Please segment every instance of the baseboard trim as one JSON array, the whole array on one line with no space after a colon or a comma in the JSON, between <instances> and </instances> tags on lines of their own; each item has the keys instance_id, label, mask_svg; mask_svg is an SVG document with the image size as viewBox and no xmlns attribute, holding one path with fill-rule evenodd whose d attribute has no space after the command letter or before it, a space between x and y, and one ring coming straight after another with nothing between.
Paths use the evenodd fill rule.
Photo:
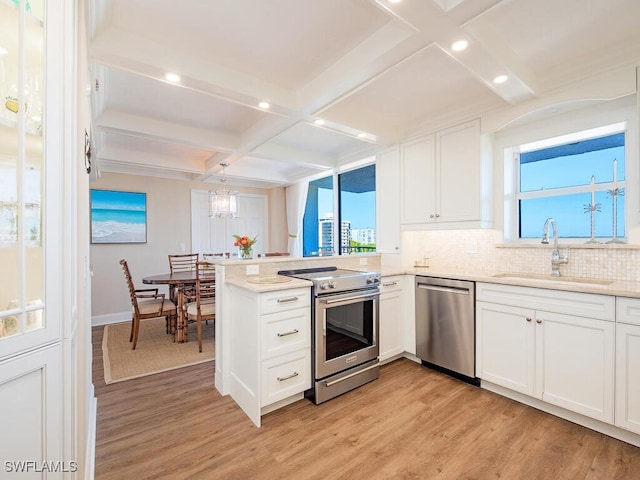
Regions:
<instances>
[{"instance_id":1,"label":"baseboard trim","mask_svg":"<svg viewBox=\"0 0 640 480\"><path fill-rule=\"evenodd\" d=\"M95 316L92 317L92 326L98 326L131 321L131 311L126 311L124 312L120 312Z\"/></svg>"},{"instance_id":2,"label":"baseboard trim","mask_svg":"<svg viewBox=\"0 0 640 480\"><path fill-rule=\"evenodd\" d=\"M613 425L576 413L529 396L486 381L481 381L481 388L506 397L511 399L585 427L617 439L640 448L640 436L634 433Z\"/></svg>"}]
</instances>

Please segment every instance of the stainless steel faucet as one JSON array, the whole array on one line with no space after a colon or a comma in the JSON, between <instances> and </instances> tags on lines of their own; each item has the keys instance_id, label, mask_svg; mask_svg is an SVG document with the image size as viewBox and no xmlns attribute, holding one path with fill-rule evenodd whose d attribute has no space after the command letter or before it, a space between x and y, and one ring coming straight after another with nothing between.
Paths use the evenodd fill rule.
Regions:
<instances>
[{"instance_id":1,"label":"stainless steel faucet","mask_svg":"<svg viewBox=\"0 0 640 480\"><path fill-rule=\"evenodd\" d=\"M548 232L550 224L552 227L552 232L554 244L551 260L552 269L551 276L558 277L560 276L559 269L559 265L568 263L568 248L566 249L563 257L560 257L558 247L557 228L555 220L553 218L549 218L545 221L541 243L544 244L549 244L549 236Z\"/></svg>"}]
</instances>

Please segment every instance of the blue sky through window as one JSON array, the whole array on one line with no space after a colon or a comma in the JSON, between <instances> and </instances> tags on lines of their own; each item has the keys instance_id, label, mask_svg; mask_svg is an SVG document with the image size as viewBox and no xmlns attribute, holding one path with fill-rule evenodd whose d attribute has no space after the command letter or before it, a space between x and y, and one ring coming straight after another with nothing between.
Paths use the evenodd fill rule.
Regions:
<instances>
[{"instance_id":1,"label":"blue sky through window","mask_svg":"<svg viewBox=\"0 0 640 480\"><path fill-rule=\"evenodd\" d=\"M614 159L617 165L617 182L625 181L624 134L615 134L598 139L591 139L566 145L521 154L520 175L520 191L524 193L532 192L544 192L544 196L532 198L521 198L519 204L520 238L540 238L545 220L549 217L555 218L558 226L558 236L565 237L589 238L591 234L591 214L585 211L585 206L591 202L591 177L595 176L596 203L600 204L600 211L595 214L595 237L613 237L613 199L602 184L613 182ZM623 194L617 197L617 222L616 235L622 238L625 234L625 202ZM584 186L584 192L568 194L554 194L553 189ZM599 149L591 151L585 151L584 145ZM552 153L562 153L567 155L552 157Z\"/></svg>"}]
</instances>

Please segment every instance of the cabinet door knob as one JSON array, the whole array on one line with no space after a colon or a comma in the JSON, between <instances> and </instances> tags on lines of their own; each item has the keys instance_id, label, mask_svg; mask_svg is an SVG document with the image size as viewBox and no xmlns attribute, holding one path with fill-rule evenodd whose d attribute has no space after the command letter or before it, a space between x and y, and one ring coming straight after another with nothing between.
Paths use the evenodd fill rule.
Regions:
<instances>
[{"instance_id":1,"label":"cabinet door knob","mask_svg":"<svg viewBox=\"0 0 640 480\"><path fill-rule=\"evenodd\" d=\"M539 324L543 323L542 322L542 320L538 319L536 319L536 323Z\"/></svg>"},{"instance_id":2,"label":"cabinet door knob","mask_svg":"<svg viewBox=\"0 0 640 480\"><path fill-rule=\"evenodd\" d=\"M434 218L434 214L431 214L430 217L431 218L433 219Z\"/></svg>"},{"instance_id":3,"label":"cabinet door knob","mask_svg":"<svg viewBox=\"0 0 640 480\"><path fill-rule=\"evenodd\" d=\"M526 317L526 321L529 322L533 321L532 320L532 318L530 317Z\"/></svg>"},{"instance_id":4,"label":"cabinet door knob","mask_svg":"<svg viewBox=\"0 0 640 480\"><path fill-rule=\"evenodd\" d=\"M435 217L438 218L440 217L440 214L435 214Z\"/></svg>"}]
</instances>

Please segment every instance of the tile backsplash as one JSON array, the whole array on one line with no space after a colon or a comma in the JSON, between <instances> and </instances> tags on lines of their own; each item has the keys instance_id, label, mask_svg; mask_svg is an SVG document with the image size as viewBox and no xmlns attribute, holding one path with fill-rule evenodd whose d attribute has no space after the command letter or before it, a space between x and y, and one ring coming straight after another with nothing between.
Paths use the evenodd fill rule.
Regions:
<instances>
[{"instance_id":1,"label":"tile backsplash","mask_svg":"<svg viewBox=\"0 0 640 480\"><path fill-rule=\"evenodd\" d=\"M515 273L550 274L552 245L530 244L503 244L502 231L486 229L487 230L451 230L402 232L402 265L409 267L427 258L431 269L457 272L484 272L491 274L504 272ZM561 275L599 279L630 281L640 281L640 271L638 267L640 252L640 245L618 245L614 246L600 245L563 244L562 239L559 246L561 255L569 248L569 264L559 266Z\"/></svg>"}]
</instances>

